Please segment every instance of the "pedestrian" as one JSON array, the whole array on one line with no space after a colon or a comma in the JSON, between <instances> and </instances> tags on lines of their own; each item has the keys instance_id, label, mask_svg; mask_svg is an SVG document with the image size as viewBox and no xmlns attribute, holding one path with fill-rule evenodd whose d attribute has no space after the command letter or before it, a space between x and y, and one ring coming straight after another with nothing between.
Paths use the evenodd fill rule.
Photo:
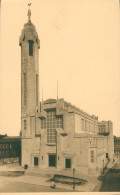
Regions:
<instances>
[{"instance_id":1,"label":"pedestrian","mask_svg":"<svg viewBox=\"0 0 120 195\"><path fill-rule=\"evenodd\" d=\"M55 189L56 187L55 181L53 180L52 182L52 186L51 187Z\"/></svg>"}]
</instances>

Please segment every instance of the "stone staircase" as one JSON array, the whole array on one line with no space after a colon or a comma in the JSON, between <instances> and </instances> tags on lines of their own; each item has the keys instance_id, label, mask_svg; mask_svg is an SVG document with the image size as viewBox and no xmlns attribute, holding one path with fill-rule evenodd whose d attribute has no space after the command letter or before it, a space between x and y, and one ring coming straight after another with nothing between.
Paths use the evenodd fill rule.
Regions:
<instances>
[{"instance_id":1,"label":"stone staircase","mask_svg":"<svg viewBox=\"0 0 120 195\"><path fill-rule=\"evenodd\" d=\"M110 163L110 159L108 157L108 160L105 166L105 170L107 168L109 163Z\"/></svg>"}]
</instances>

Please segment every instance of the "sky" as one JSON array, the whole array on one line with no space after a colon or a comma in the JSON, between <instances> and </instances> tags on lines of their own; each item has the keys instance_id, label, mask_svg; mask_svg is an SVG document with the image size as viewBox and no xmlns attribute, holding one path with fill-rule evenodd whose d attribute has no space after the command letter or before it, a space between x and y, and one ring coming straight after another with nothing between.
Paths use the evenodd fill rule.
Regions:
<instances>
[{"instance_id":1,"label":"sky","mask_svg":"<svg viewBox=\"0 0 120 195\"><path fill-rule=\"evenodd\" d=\"M120 21L119 0L35 0L2 0L1 5L1 54L0 77L0 134L15 135L19 135L21 127L21 50L19 44L19 37L24 25L28 20L27 15L28 7L28 3L31 2L31 21L36 27L40 39L39 62L40 101L42 98L42 87L43 89L43 99L53 98L57 98L57 79L58 81L58 97L62 98L90 114L98 116L99 121L104 120L111 120L113 123L113 131L115 136L120 136L120 25Z\"/></svg>"}]
</instances>

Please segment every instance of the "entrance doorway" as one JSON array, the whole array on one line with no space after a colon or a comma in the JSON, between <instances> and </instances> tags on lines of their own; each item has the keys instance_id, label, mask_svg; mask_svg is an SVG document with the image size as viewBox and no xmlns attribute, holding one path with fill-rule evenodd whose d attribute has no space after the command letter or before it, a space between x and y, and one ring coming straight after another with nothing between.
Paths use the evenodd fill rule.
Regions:
<instances>
[{"instance_id":1,"label":"entrance doorway","mask_svg":"<svg viewBox=\"0 0 120 195\"><path fill-rule=\"evenodd\" d=\"M34 157L34 166L38 166L38 157Z\"/></svg>"},{"instance_id":2,"label":"entrance doorway","mask_svg":"<svg viewBox=\"0 0 120 195\"><path fill-rule=\"evenodd\" d=\"M108 153L106 153L106 158L108 158Z\"/></svg>"},{"instance_id":3,"label":"entrance doorway","mask_svg":"<svg viewBox=\"0 0 120 195\"><path fill-rule=\"evenodd\" d=\"M65 159L65 167L67 168L71 168L71 159Z\"/></svg>"},{"instance_id":4,"label":"entrance doorway","mask_svg":"<svg viewBox=\"0 0 120 195\"><path fill-rule=\"evenodd\" d=\"M50 153L49 158L49 166L51 167L55 167L56 165L56 155L51 155Z\"/></svg>"}]
</instances>

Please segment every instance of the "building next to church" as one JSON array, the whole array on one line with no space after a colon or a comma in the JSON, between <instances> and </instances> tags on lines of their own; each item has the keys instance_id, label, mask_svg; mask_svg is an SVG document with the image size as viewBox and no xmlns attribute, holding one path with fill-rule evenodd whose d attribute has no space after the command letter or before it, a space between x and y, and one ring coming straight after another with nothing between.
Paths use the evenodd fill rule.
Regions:
<instances>
[{"instance_id":1,"label":"building next to church","mask_svg":"<svg viewBox=\"0 0 120 195\"><path fill-rule=\"evenodd\" d=\"M31 21L31 12L29 8L28 13L28 22L24 26L19 40L19 44L21 48L21 119L22 141L22 166L26 165L26 164L30 167L34 167L49 168L53 167L60 170L66 169L70 169L74 168L79 171L80 170L92 171L93 170L102 169L109 161L113 159L114 151L113 130L112 121L105 121L99 122L98 117L94 115L90 115L62 99L49 99L45 101L39 102L39 57L40 41L35 27Z\"/></svg>"},{"instance_id":2,"label":"building next to church","mask_svg":"<svg viewBox=\"0 0 120 195\"><path fill-rule=\"evenodd\" d=\"M120 157L120 137L118 137L114 136L114 152L116 157Z\"/></svg>"},{"instance_id":3,"label":"building next to church","mask_svg":"<svg viewBox=\"0 0 120 195\"><path fill-rule=\"evenodd\" d=\"M21 163L21 140L20 136L14 136L0 135L0 164L5 164L18 162Z\"/></svg>"}]
</instances>

